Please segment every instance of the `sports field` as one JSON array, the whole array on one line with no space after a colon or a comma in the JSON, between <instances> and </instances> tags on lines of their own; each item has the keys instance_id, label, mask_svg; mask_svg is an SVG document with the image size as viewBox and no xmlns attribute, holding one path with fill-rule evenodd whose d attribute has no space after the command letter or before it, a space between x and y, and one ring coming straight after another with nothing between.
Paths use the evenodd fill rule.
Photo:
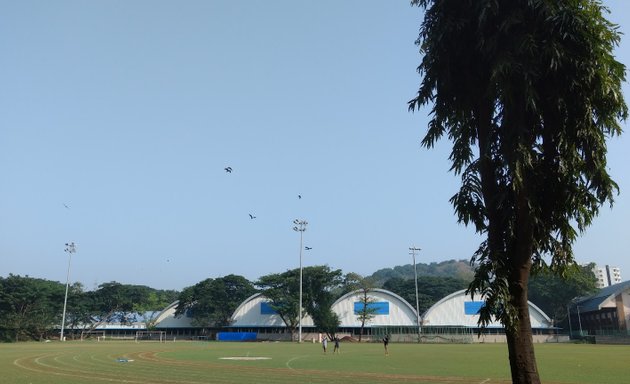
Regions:
<instances>
[{"instance_id":1,"label":"sports field","mask_svg":"<svg viewBox=\"0 0 630 384\"><path fill-rule=\"evenodd\" d=\"M141 383L275 383L437 383L470 383L481 384L510 383L506 344L390 344L390 356L385 356L383 345L376 343L342 343L340 354L323 353L320 344L270 343L170 342L165 343L147 342L108 341L104 342L67 342L0 344L0 384ZM618 346L575 344L537 344L536 351L541 378L544 383L572 383L611 384L630 383L630 346Z\"/></svg>"}]
</instances>

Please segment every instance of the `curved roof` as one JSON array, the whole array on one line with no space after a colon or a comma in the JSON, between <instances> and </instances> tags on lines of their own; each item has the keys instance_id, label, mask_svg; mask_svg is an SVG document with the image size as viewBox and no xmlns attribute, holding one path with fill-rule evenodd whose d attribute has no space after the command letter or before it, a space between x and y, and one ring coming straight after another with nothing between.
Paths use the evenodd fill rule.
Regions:
<instances>
[{"instance_id":1,"label":"curved roof","mask_svg":"<svg viewBox=\"0 0 630 384\"><path fill-rule=\"evenodd\" d=\"M412 306L398 295L383 289L370 289L369 296L377 308L374 318L367 323L365 327L391 325L401 326L416 325L416 313ZM262 293L257 293L247 299L234 311L232 327L282 327L286 326L282 319L266 305L268 301ZM344 295L334 302L331 310L338 315L340 320L340 327L361 327L360 322L355 311L355 306L361 303L362 290L357 290ZM311 316L306 315L302 321L302 326L315 326Z\"/></svg>"},{"instance_id":2,"label":"curved roof","mask_svg":"<svg viewBox=\"0 0 630 384\"><path fill-rule=\"evenodd\" d=\"M380 326L415 326L417 322L416 312L410 304L401 297L390 291L378 288L369 289L368 295L375 309L375 314L373 318L365 324L365 327ZM339 316L340 322L340 327L360 327L361 323L355 311L362 309L363 290L355 290L344 295L332 304L332 310Z\"/></svg>"},{"instance_id":3,"label":"curved roof","mask_svg":"<svg viewBox=\"0 0 630 384\"><path fill-rule=\"evenodd\" d=\"M482 300L473 300L470 295L466 295L466 290L461 290L443 298L426 311L423 317L422 322L424 326L453 326L478 327L479 316L478 311L485 302ZM532 328L548 328L552 327L550 318L539 308L532 303L528 301L529 306L530 320ZM487 327L502 328L503 326L499 321L493 321Z\"/></svg>"},{"instance_id":4,"label":"curved roof","mask_svg":"<svg viewBox=\"0 0 630 384\"><path fill-rule=\"evenodd\" d=\"M179 301L177 300L165 308L156 318L155 324L157 329L164 328L190 328L194 327L191 323L192 319L188 315L183 315L175 316L175 314Z\"/></svg>"},{"instance_id":5,"label":"curved roof","mask_svg":"<svg viewBox=\"0 0 630 384\"><path fill-rule=\"evenodd\" d=\"M466 290L461 290L447 296L442 299L429 308L422 317L422 326L453 326L478 327L479 316L478 311L483 304L484 300L472 300L471 296L465 294ZM376 311L375 316L364 326L368 327L379 326L416 326L416 311L409 303L395 293L379 288L370 289L368 294ZM232 316L233 322L231 327L285 327L283 320L269 307L267 298L261 293L256 293L245 300L237 307ZM345 294L333 303L332 309L340 318L340 327L361 327L360 321L356 313L361 308L363 291L357 290ZM191 318L185 315L175 317L175 312L179 302L175 301L162 311L157 317L156 328L192 328ZM551 320L542 310L532 303L528 301L532 328L551 328ZM610 294L630 288L630 282L610 287L615 287ZM312 319L307 313L302 321L302 326L310 327L314 326ZM498 322L493 322L487 327L504 327ZM611 297L605 294L608 290L602 290L597 297Z\"/></svg>"},{"instance_id":6,"label":"curved roof","mask_svg":"<svg viewBox=\"0 0 630 384\"><path fill-rule=\"evenodd\" d=\"M256 293L248 298L236 308L232 316L233 322L230 326L235 327L282 327L286 326L284 322L279 315L275 313L271 308L267 306L268 300L262 293ZM313 326L313 322L310 316L306 315L302 320L302 326Z\"/></svg>"}]
</instances>

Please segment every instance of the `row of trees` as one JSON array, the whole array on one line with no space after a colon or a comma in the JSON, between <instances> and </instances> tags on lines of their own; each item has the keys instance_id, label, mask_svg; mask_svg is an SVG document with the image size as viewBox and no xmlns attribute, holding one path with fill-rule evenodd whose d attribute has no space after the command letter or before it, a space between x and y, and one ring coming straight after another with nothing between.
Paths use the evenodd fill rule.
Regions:
<instances>
[{"instance_id":1,"label":"row of trees","mask_svg":"<svg viewBox=\"0 0 630 384\"><path fill-rule=\"evenodd\" d=\"M149 329L154 326L158 311L179 299L175 314L190 316L193 324L204 329L216 329L232 324L232 315L238 306L254 293L262 292L269 301L269 305L281 318L294 335L299 322L299 269L267 275L254 282L237 275L206 279L179 292L159 290L143 286L111 282L103 284L93 291L85 291L79 282L70 286L67 308L67 329L80 330L79 338L104 322L133 323L141 314ZM332 310L333 303L344 294L358 290L361 304L356 315L363 328L375 317L370 291L375 288L383 288L397 294L410 303L415 304L415 282L403 274L389 279L382 284L378 280L382 274L364 277L355 273L343 274L341 270L332 269L327 266L310 266L303 269L303 316L310 315L319 331L333 337L339 325L339 320ZM6 278L0 278L0 340L9 341L55 337L61 321L65 285L58 282L28 277L10 275ZM544 272L531 279L529 287L531 300L550 316L561 326L566 320L566 309L571 299L594 292L596 280L591 265L577 268L564 279ZM454 277L418 276L418 301L421 314L443 297L469 286L470 280ZM70 337L78 336L73 331Z\"/></svg>"},{"instance_id":2,"label":"row of trees","mask_svg":"<svg viewBox=\"0 0 630 384\"><path fill-rule=\"evenodd\" d=\"M50 338L55 335L61 324L65 291L65 284L53 281L24 276L10 275L5 278L0 277L0 341L13 341ZM139 315L162 308L177 299L179 292L158 290L144 286L120 284L114 281L100 285L95 291L85 291L81 283L74 283L69 288L66 312L66 327L75 330L80 329L81 335L91 331L104 322L132 323ZM145 320L150 327L155 320L149 312ZM75 337L74 332L70 332L71 337Z\"/></svg>"}]
</instances>

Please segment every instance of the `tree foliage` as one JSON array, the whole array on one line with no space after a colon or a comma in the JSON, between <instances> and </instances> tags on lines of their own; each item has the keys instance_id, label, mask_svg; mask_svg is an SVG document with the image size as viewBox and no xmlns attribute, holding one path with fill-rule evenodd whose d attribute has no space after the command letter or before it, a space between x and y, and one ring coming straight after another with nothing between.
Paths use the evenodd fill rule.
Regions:
<instances>
[{"instance_id":1,"label":"tree foliage","mask_svg":"<svg viewBox=\"0 0 630 384\"><path fill-rule=\"evenodd\" d=\"M594 264L590 264L585 266L576 266L567 270L565 278L559 276L548 271L542 271L531 278L529 282L529 300L536 305L545 313L552 318L553 324L568 329L569 325L567 319L567 307L575 298L587 296L594 293L598 290L597 285L597 278L593 272Z\"/></svg>"},{"instance_id":2,"label":"tree foliage","mask_svg":"<svg viewBox=\"0 0 630 384\"><path fill-rule=\"evenodd\" d=\"M0 278L0 340L9 341L15 341L33 339L41 339L49 337L54 324L61 322L61 316L65 286L56 282L28 277L23 277L11 274L6 278Z\"/></svg>"},{"instance_id":3,"label":"tree foliage","mask_svg":"<svg viewBox=\"0 0 630 384\"><path fill-rule=\"evenodd\" d=\"M246 299L256 292L254 285L247 279L238 275L231 274L224 277L214 279L210 278L202 281L191 287L185 288L179 296L179 301L176 311L176 315L187 313L192 317L193 324L205 328L226 326L232 324L232 316L237 307Z\"/></svg>"},{"instance_id":4,"label":"tree foliage","mask_svg":"<svg viewBox=\"0 0 630 384\"><path fill-rule=\"evenodd\" d=\"M332 305L338 296L334 293L340 289L343 282L341 270L332 270L327 266L312 266L303 268L302 273L303 287L302 304L304 309L302 318L308 313L313 320L315 327L321 331L330 335L335 335L339 323L337 315L332 311ZM280 274L272 274L261 277L256 284L261 289L263 294L269 301L270 306L281 318L292 334L292 338L295 338L295 331L299 324L299 298L300 282L299 277L300 269L293 269Z\"/></svg>"},{"instance_id":5,"label":"tree foliage","mask_svg":"<svg viewBox=\"0 0 630 384\"><path fill-rule=\"evenodd\" d=\"M617 186L610 177L606 165L606 139L621 133L619 119L627 118L627 109L621 94L621 84L625 79L625 68L611 53L620 40L616 27L603 17L605 10L598 0L413 0L412 4L425 8L425 15L417 42L423 54L418 70L423 77L417 96L408 103L413 111L431 102L431 120L422 144L429 148L445 135L452 141L451 169L462 177L461 189L450 199L460 222L471 225L486 238L471 259L478 265L469 291L483 294L486 303L480 314L481 326L497 317L506 327L513 383L539 383L534 354L527 300L527 285L530 272L545 269L563 275L574 261L572 245L578 234L589 226L603 204L612 202Z\"/></svg>"},{"instance_id":6,"label":"tree foliage","mask_svg":"<svg viewBox=\"0 0 630 384\"><path fill-rule=\"evenodd\" d=\"M269 302L270 307L278 314L292 334L292 339L295 339L295 331L299 324L299 286L300 282L299 277L299 269L295 269L277 274L270 274L260 277L255 284L261 289L262 293Z\"/></svg>"},{"instance_id":7,"label":"tree foliage","mask_svg":"<svg viewBox=\"0 0 630 384\"><path fill-rule=\"evenodd\" d=\"M474 275L474 271L469 262L465 260L446 260L448 261L425 263L417 263L417 276L452 277L472 281ZM382 286L387 281L394 278L409 279L413 279L416 272L412 263L406 265L398 266L391 268L384 268L377 271L368 277L376 287Z\"/></svg>"},{"instance_id":8,"label":"tree foliage","mask_svg":"<svg viewBox=\"0 0 630 384\"><path fill-rule=\"evenodd\" d=\"M94 291L82 292L79 285L72 290L68 298L68 320L74 328L81 327L81 338L85 332L91 332L103 323L112 322L123 324L130 324L140 319L147 320L143 318L147 311L155 311L163 308L173 301L175 292L158 290L145 286L124 284L113 281L99 285L98 289ZM149 327L151 321L149 317Z\"/></svg>"},{"instance_id":9,"label":"tree foliage","mask_svg":"<svg viewBox=\"0 0 630 384\"><path fill-rule=\"evenodd\" d=\"M374 318L378 310L376 306L371 305L377 301L373 296L369 295L375 288L372 278L365 278L357 274L351 273L346 275L344 285L346 287L351 291L359 291L360 295L359 302L359 309L355 312L357 319L360 323L359 343L360 341L361 343L364 332L365 325L371 322Z\"/></svg>"},{"instance_id":10,"label":"tree foliage","mask_svg":"<svg viewBox=\"0 0 630 384\"><path fill-rule=\"evenodd\" d=\"M313 266L304 268L303 273L303 304L306 311L312 318L315 326L320 332L325 333L331 337L335 335L340 322L337 314L332 311L332 306L338 297L335 293L341 286L343 282L342 271L338 269L333 271L327 266Z\"/></svg>"},{"instance_id":11,"label":"tree foliage","mask_svg":"<svg viewBox=\"0 0 630 384\"><path fill-rule=\"evenodd\" d=\"M58 331L61 325L65 292L65 284L48 280L10 275L6 278L0 278L0 340L13 341L49 338L58 336ZM80 282L69 285L66 312L66 328L70 337L75 337L75 331L87 332L106 322L132 323L143 311L161 309L174 300L173 291L162 291L143 286L125 285L116 282L104 283L95 291L85 292Z\"/></svg>"}]
</instances>

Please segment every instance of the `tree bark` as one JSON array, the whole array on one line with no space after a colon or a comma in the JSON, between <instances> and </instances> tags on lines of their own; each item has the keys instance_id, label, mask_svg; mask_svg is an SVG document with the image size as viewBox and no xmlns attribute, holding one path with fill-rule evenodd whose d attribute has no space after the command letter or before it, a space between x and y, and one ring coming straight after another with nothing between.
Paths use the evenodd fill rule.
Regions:
<instances>
[{"instance_id":1,"label":"tree bark","mask_svg":"<svg viewBox=\"0 0 630 384\"><path fill-rule=\"evenodd\" d=\"M529 312L529 307L527 297L527 284L524 290L520 284L510 284L510 291L514 305L517 311L519 321L515 328L506 328L506 333L511 371L513 384L540 384L540 380L535 357ZM529 275L529 266L523 266L520 270L520 277L523 278L525 273ZM521 279L521 283L528 281Z\"/></svg>"},{"instance_id":2,"label":"tree bark","mask_svg":"<svg viewBox=\"0 0 630 384\"><path fill-rule=\"evenodd\" d=\"M540 384L540 380L535 357L529 310L528 295L528 284L532 263L532 255L534 246L533 235L534 221L528 203L531 193L527 191L529 184L527 179L528 175L523 174L523 188L516 192L516 238L512 240L513 247L510 257L512 266L509 284L510 301L516 311L518 322L513 326L506 326L506 333L512 378L512 384Z\"/></svg>"},{"instance_id":3,"label":"tree bark","mask_svg":"<svg viewBox=\"0 0 630 384\"><path fill-rule=\"evenodd\" d=\"M533 235L533 222L528 202L531 197L527 180L528 175L522 174L522 189L517 189L514 199L515 207L514 238L504 240L502 230L506 223L502 220L501 207L496 201L499 189L495 180L496 171L492 160L491 145L492 147L491 128L492 109L490 104L479 103L477 111L479 120L478 131L480 158L480 174L488 224L487 233L488 239L489 257L493 260L506 257L510 271L508 275L509 302L516 311L517 323L505 325L512 379L512 384L540 384L534 350L529 310L527 285L532 264L531 258L534 246ZM513 116L514 110L508 110L504 124L509 125L512 118L513 124L522 125L524 112L516 108L517 114ZM520 140L526 140L527 132L524 126L521 130L516 130ZM518 166L516 162L506 157L511 166ZM526 103L516 103L517 107Z\"/></svg>"}]
</instances>

